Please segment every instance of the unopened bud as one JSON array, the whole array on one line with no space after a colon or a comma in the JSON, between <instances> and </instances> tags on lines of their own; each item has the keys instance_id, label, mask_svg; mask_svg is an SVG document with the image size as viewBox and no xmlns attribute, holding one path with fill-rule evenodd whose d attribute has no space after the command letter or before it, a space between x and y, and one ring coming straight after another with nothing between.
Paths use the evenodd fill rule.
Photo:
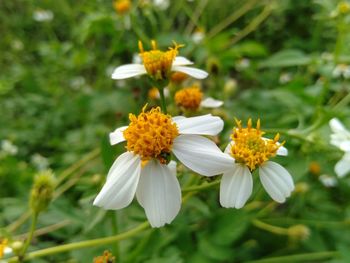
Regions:
<instances>
[{"instance_id":1,"label":"unopened bud","mask_svg":"<svg viewBox=\"0 0 350 263\"><path fill-rule=\"evenodd\" d=\"M295 225L288 228L288 236L293 240L300 240L300 241L308 239L308 238L310 235L310 230L307 226L300 224L296 225Z\"/></svg>"},{"instance_id":2,"label":"unopened bud","mask_svg":"<svg viewBox=\"0 0 350 263\"><path fill-rule=\"evenodd\" d=\"M230 96L235 94L237 90L237 81L234 79L232 78L230 79L225 82L224 89L224 93L226 96Z\"/></svg>"},{"instance_id":3,"label":"unopened bud","mask_svg":"<svg viewBox=\"0 0 350 263\"><path fill-rule=\"evenodd\" d=\"M295 186L295 187L294 193L298 194L297 193L301 194L305 193L309 190L309 186L308 184L304 182L299 182L301 183L297 183Z\"/></svg>"},{"instance_id":4,"label":"unopened bud","mask_svg":"<svg viewBox=\"0 0 350 263\"><path fill-rule=\"evenodd\" d=\"M314 161L310 163L309 166L309 171L312 175L316 175L316 176L320 174L321 170L321 167L319 163L315 161Z\"/></svg>"},{"instance_id":5,"label":"unopened bud","mask_svg":"<svg viewBox=\"0 0 350 263\"><path fill-rule=\"evenodd\" d=\"M22 251L23 247L23 242L21 241L15 241L11 243L11 247L14 253L15 254L17 255L18 254Z\"/></svg>"},{"instance_id":6,"label":"unopened bud","mask_svg":"<svg viewBox=\"0 0 350 263\"><path fill-rule=\"evenodd\" d=\"M34 183L32 187L30 198L30 206L34 213L38 213L46 209L52 199L55 183L54 175L53 174L50 170L46 170L39 173L35 176Z\"/></svg>"}]
</instances>

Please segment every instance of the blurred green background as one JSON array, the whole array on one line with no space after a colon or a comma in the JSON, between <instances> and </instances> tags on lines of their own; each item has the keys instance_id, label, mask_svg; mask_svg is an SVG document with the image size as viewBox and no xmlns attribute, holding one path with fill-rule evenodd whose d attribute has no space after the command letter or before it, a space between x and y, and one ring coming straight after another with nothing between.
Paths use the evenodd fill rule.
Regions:
<instances>
[{"instance_id":1,"label":"blurred green background","mask_svg":"<svg viewBox=\"0 0 350 263\"><path fill-rule=\"evenodd\" d=\"M138 113L146 102L158 103L147 98L147 90L152 87L145 77L116 82L109 77L116 66L131 63L138 52L137 41L141 40L148 51L152 39L157 40L160 48L164 50L174 41L185 45L179 53L194 61L196 66L209 72L209 77L200 83L205 94L224 101L224 106L212 112L225 120L225 129L217 140L222 148L227 144L235 117L246 123L247 118L260 119L270 138L279 131L289 150L289 157L277 158L291 173L296 184L296 190L286 203L278 206L270 200L255 176L254 193L245 209L238 210L221 208L218 202L218 186L198 192L189 198L172 224L160 229L147 229L134 237L120 242L119 246L111 244L35 258L30 262L90 262L108 248L116 257L118 262L191 262L195 263L218 262L350 262L350 179L335 177L334 166L343 153L329 145L329 118L338 117L349 128L349 76L334 73L339 64L345 71L350 61L350 2L333 0L297 1L217 0L131 1L125 10L119 10L113 2L104 0L61 1L5 0L0 3L0 236L11 241L22 240L29 227L28 212L28 198L34 176L41 170L52 169L58 179L53 201L48 210L40 215L38 227L57 226L34 238L30 251L72 242L113 235L126 230L145 220L144 212L136 202L116 214L92 206L92 201L104 183L106 173L117 155L124 151L124 145L110 147L107 134L119 126L127 124L129 112ZM187 183L190 172L181 167L181 186ZM178 114L172 98L168 98L171 113ZM198 176L197 184L206 180ZM278 233L279 228L286 229L284 233Z\"/></svg>"}]
</instances>

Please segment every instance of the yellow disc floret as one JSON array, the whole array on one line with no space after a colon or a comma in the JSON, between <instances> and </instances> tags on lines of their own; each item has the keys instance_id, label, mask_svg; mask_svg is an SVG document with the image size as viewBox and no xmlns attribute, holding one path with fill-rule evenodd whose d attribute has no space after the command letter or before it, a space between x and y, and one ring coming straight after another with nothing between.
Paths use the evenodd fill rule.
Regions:
<instances>
[{"instance_id":1,"label":"yellow disc floret","mask_svg":"<svg viewBox=\"0 0 350 263\"><path fill-rule=\"evenodd\" d=\"M145 112L146 105L138 116L131 114L129 115L130 123L127 129L123 133L125 140L126 138L127 143L126 147L128 151L132 151L136 154L140 155L143 161L147 161L153 158L158 159L162 164L167 162L166 156L170 154L174 140L179 134L176 124L172 122L171 116L162 113L159 107L154 108L147 112Z\"/></svg>"},{"instance_id":2,"label":"yellow disc floret","mask_svg":"<svg viewBox=\"0 0 350 263\"><path fill-rule=\"evenodd\" d=\"M231 154L235 159L237 163L242 163L246 165L251 171L255 170L258 166L262 164L266 161L275 156L278 149L282 144L278 143L279 137L278 133L273 140L262 137L264 134L264 132L260 130L260 120L257 121L256 128L252 128L252 120L249 118L247 128L242 128L241 121L236 120L237 127L234 128L231 137L232 141L233 140L231 148Z\"/></svg>"},{"instance_id":3,"label":"yellow disc floret","mask_svg":"<svg viewBox=\"0 0 350 263\"><path fill-rule=\"evenodd\" d=\"M200 89L197 85L194 85L194 86L187 88L182 89L176 92L175 97L175 101L177 105L182 107L188 110L195 110L199 107L202 100L203 94Z\"/></svg>"},{"instance_id":4,"label":"yellow disc floret","mask_svg":"<svg viewBox=\"0 0 350 263\"><path fill-rule=\"evenodd\" d=\"M113 2L113 6L115 10L118 14L122 15L126 13L130 10L131 6L131 4L130 0L117 0Z\"/></svg>"},{"instance_id":5,"label":"yellow disc floret","mask_svg":"<svg viewBox=\"0 0 350 263\"><path fill-rule=\"evenodd\" d=\"M169 50L164 52L157 49L157 45L155 41L152 41L152 50L148 51L144 51L143 47L142 42L139 41L140 56L141 56L144 66L147 72L153 79L158 80L164 80L168 79L171 71L172 64L174 60L178 53L178 49L183 46L174 43L174 47L170 47Z\"/></svg>"},{"instance_id":6,"label":"yellow disc floret","mask_svg":"<svg viewBox=\"0 0 350 263\"><path fill-rule=\"evenodd\" d=\"M114 263L115 261L115 257L110 253L112 252L106 251L105 250L102 256L95 257L93 262L96 263Z\"/></svg>"}]
</instances>

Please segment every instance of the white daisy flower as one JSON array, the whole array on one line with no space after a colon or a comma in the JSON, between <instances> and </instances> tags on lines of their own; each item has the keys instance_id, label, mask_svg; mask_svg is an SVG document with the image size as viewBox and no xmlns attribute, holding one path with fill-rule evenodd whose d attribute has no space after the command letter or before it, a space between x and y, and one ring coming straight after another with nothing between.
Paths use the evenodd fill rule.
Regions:
<instances>
[{"instance_id":1,"label":"white daisy flower","mask_svg":"<svg viewBox=\"0 0 350 263\"><path fill-rule=\"evenodd\" d=\"M231 169L224 173L220 185L220 203L223 207L230 208L242 208L245 204L252 193L253 185L252 171L259 167L259 174L260 180L263 186L272 199L282 204L288 196L289 197L294 189L293 179L287 170L277 163L268 160L275 155L288 155L287 149L278 143L279 135L277 134L273 140L262 137L264 132L260 130L260 120L258 120L256 128L252 128L252 122L249 118L247 128L242 128L241 121L236 121L238 127L233 129L232 140L226 148L225 151L232 159Z\"/></svg>"},{"instance_id":2,"label":"white daisy flower","mask_svg":"<svg viewBox=\"0 0 350 263\"><path fill-rule=\"evenodd\" d=\"M332 76L335 78L344 77L342 78L349 79L350 77L350 66L346 64L338 64L334 69L332 73Z\"/></svg>"},{"instance_id":3,"label":"white daisy flower","mask_svg":"<svg viewBox=\"0 0 350 263\"><path fill-rule=\"evenodd\" d=\"M213 98L210 97L203 99L203 94L198 85L193 85L193 86L186 88L180 90L175 93L175 97L174 98L175 102L178 106L182 107L187 110L191 110L194 111L201 107L208 108L217 108L223 105L223 101L217 100Z\"/></svg>"},{"instance_id":4,"label":"white daisy flower","mask_svg":"<svg viewBox=\"0 0 350 263\"><path fill-rule=\"evenodd\" d=\"M50 10L46 10L38 9L33 12L33 19L38 22L44 22L51 21L54 17L54 15L52 11Z\"/></svg>"},{"instance_id":5,"label":"white daisy flower","mask_svg":"<svg viewBox=\"0 0 350 263\"><path fill-rule=\"evenodd\" d=\"M333 132L331 135L331 139L330 143L345 152L345 153L341 160L336 163L335 168L334 167L336 173L339 177L343 177L348 173L350 172L350 131L347 130L344 126L337 118L332 118L329 123L330 127Z\"/></svg>"},{"instance_id":6,"label":"white daisy flower","mask_svg":"<svg viewBox=\"0 0 350 263\"><path fill-rule=\"evenodd\" d=\"M173 48L171 48L167 51L161 51L157 49L156 41L152 41L152 50L148 51L144 51L143 46L141 42L139 42L140 56L143 63L138 63L123 65L116 68L113 73L112 76L113 79L124 79L142 75L147 74L153 79L157 81L168 80L172 71L178 72L182 72L195 78L199 79L203 79L207 77L208 73L202 70L187 66L194 64L185 57L177 56L178 50L181 46L176 44Z\"/></svg>"},{"instance_id":7,"label":"white daisy flower","mask_svg":"<svg viewBox=\"0 0 350 263\"><path fill-rule=\"evenodd\" d=\"M223 129L223 121L218 117L209 115L187 118L181 116L172 118L168 115L163 114L158 106L145 113L145 109L137 116L130 114L130 122L129 126L120 127L110 134L110 141L112 145L126 141L127 151L118 157L110 169L104 186L94 201L94 205L109 209L120 209L129 205L132 201L135 193L138 201L143 208L152 227L159 227L171 223L180 210L181 202L181 192L179 183L176 177L176 165L175 161L169 162L171 152L188 168L204 176L212 176L222 173L230 168L232 162L229 156L221 152L214 142L200 135L216 135Z\"/></svg>"}]
</instances>

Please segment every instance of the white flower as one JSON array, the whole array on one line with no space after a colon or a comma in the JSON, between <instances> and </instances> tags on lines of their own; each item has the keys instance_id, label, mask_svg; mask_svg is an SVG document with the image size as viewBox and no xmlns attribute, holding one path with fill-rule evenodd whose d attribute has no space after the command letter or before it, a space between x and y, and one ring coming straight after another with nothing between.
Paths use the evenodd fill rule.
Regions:
<instances>
[{"instance_id":1,"label":"white flower","mask_svg":"<svg viewBox=\"0 0 350 263\"><path fill-rule=\"evenodd\" d=\"M252 171L259 167L259 174L260 180L263 186L272 199L280 203L284 202L294 189L293 179L287 170L277 163L268 160L275 155L287 155L287 149L278 143L278 135L272 140L262 137L263 132L260 131L260 124L259 120L256 129L251 127L251 119L248 122L248 128L242 128L241 123L237 121L238 128L235 128L231 137L233 139L224 150L232 159L231 170L224 172L220 186L220 203L223 207L230 208L242 208L245 204L252 193L253 185Z\"/></svg>"},{"instance_id":2,"label":"white flower","mask_svg":"<svg viewBox=\"0 0 350 263\"><path fill-rule=\"evenodd\" d=\"M181 46L177 45L173 48L171 48L167 51L164 52L157 49L156 43L152 41L153 50L149 51L144 51L141 42L139 42L140 54L143 63L128 64L117 67L114 71L112 75L112 79L124 79L138 76L142 75L147 74L155 80L163 80L168 79L171 72L175 71L182 72L191 76L198 79L203 79L207 77L208 73L202 70L191 67L186 66L194 64L185 57L177 56L178 50Z\"/></svg>"},{"instance_id":3,"label":"white flower","mask_svg":"<svg viewBox=\"0 0 350 263\"><path fill-rule=\"evenodd\" d=\"M330 120L329 124L332 131L333 132L330 137L331 137L331 144L337 147L341 150L345 152L345 153L341 160L337 162L335 166L335 170L336 174L340 177L344 177L346 174L350 172L350 133L344 126L337 118L334 118Z\"/></svg>"},{"instance_id":4,"label":"white flower","mask_svg":"<svg viewBox=\"0 0 350 263\"><path fill-rule=\"evenodd\" d=\"M324 186L330 188L328 187L333 187L337 186L337 181L334 177L324 174L320 176L319 175L319 180Z\"/></svg>"},{"instance_id":5,"label":"white flower","mask_svg":"<svg viewBox=\"0 0 350 263\"><path fill-rule=\"evenodd\" d=\"M1 145L1 150L4 154L5 155L16 155L18 152L18 147L11 142L12 141L6 140L2 140Z\"/></svg>"},{"instance_id":6,"label":"white flower","mask_svg":"<svg viewBox=\"0 0 350 263\"><path fill-rule=\"evenodd\" d=\"M204 176L211 176L222 173L231 166L231 159L218 148L215 143L199 135L216 135L223 129L223 122L220 118L210 115L187 118L181 116L172 118L168 115L162 114L158 107L148 112L143 112L138 116L130 115L131 122L129 126L120 127L110 134L110 141L112 145L125 141L127 142L127 151L118 157L110 169L104 186L94 201L94 205L109 209L120 209L129 205L132 201L135 193L138 201L143 208L152 227L159 227L171 223L178 213L181 205L181 192L179 183L176 177L176 164L173 160L167 164L168 158L171 152L187 167Z\"/></svg>"},{"instance_id":7,"label":"white flower","mask_svg":"<svg viewBox=\"0 0 350 263\"><path fill-rule=\"evenodd\" d=\"M51 10L47 10L37 9L39 10L35 10L33 14L33 19L38 22L42 22L51 21L54 17L54 15L52 11Z\"/></svg>"},{"instance_id":8,"label":"white flower","mask_svg":"<svg viewBox=\"0 0 350 263\"><path fill-rule=\"evenodd\" d=\"M201 101L200 105L201 107L210 108L217 108L222 106L224 102L220 100L217 100L211 97L209 97L205 98L205 99Z\"/></svg>"},{"instance_id":9,"label":"white flower","mask_svg":"<svg viewBox=\"0 0 350 263\"><path fill-rule=\"evenodd\" d=\"M349 79L350 77L350 66L345 64L340 64L336 66L333 71L332 74L333 77L338 78L342 76L343 77L346 79Z\"/></svg>"},{"instance_id":10,"label":"white flower","mask_svg":"<svg viewBox=\"0 0 350 263\"><path fill-rule=\"evenodd\" d=\"M34 166L35 166L38 171L43 171L48 169L49 167L49 162L47 158L37 153L31 157L31 161Z\"/></svg>"}]
</instances>

